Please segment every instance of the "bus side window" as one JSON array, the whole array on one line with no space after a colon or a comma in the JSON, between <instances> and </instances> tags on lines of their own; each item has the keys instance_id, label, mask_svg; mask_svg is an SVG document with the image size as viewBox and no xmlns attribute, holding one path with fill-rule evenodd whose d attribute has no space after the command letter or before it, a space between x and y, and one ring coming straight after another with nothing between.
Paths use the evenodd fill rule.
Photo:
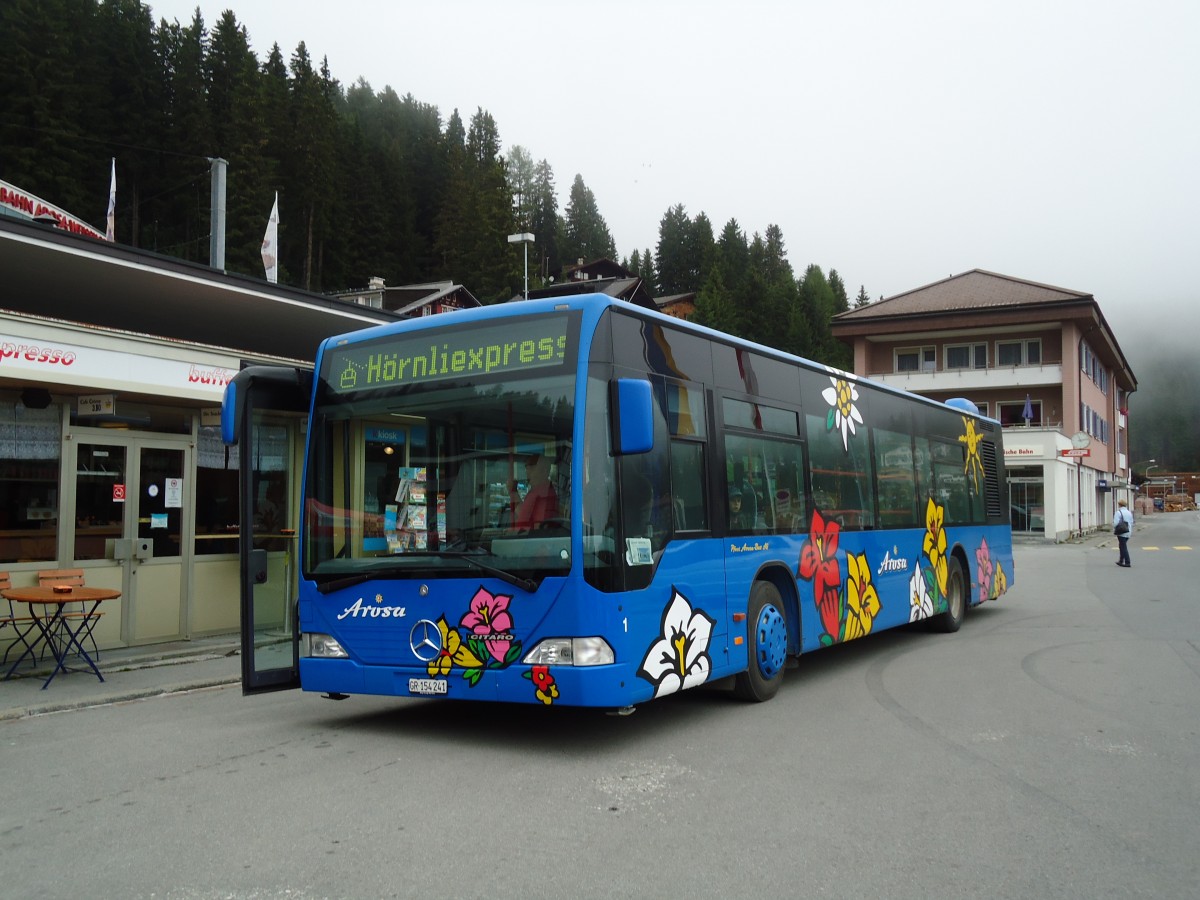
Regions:
<instances>
[{"instance_id":1,"label":"bus side window","mask_svg":"<svg viewBox=\"0 0 1200 900\"><path fill-rule=\"evenodd\" d=\"M965 448L959 444L951 444L940 441L932 441L930 445L932 460L933 478L936 490L935 501L944 507L946 524L965 524L972 522L972 507L965 466Z\"/></svg>"},{"instance_id":2,"label":"bus side window","mask_svg":"<svg viewBox=\"0 0 1200 900\"><path fill-rule=\"evenodd\" d=\"M671 484L675 530L708 531L709 525L704 494L705 475L704 454L704 444L692 441L673 440L671 444Z\"/></svg>"},{"instance_id":3,"label":"bus side window","mask_svg":"<svg viewBox=\"0 0 1200 900\"><path fill-rule=\"evenodd\" d=\"M795 533L807 531L808 524L801 473L804 472L803 449L801 444L789 442L773 442L772 451L775 455L774 474L770 504L774 519L774 533Z\"/></svg>"},{"instance_id":4,"label":"bus side window","mask_svg":"<svg viewBox=\"0 0 1200 900\"><path fill-rule=\"evenodd\" d=\"M811 485L814 504L826 518L837 521L845 528L860 528L873 527L875 523L873 495L872 461L867 449L866 434L861 432L844 445L842 432L826 428L826 420L822 417L806 416L811 469Z\"/></svg>"},{"instance_id":5,"label":"bus side window","mask_svg":"<svg viewBox=\"0 0 1200 900\"><path fill-rule=\"evenodd\" d=\"M913 462L913 455L910 435L876 428L873 431L878 492L880 526L886 528L912 527L923 523L923 509L917 510L918 489Z\"/></svg>"}]
</instances>

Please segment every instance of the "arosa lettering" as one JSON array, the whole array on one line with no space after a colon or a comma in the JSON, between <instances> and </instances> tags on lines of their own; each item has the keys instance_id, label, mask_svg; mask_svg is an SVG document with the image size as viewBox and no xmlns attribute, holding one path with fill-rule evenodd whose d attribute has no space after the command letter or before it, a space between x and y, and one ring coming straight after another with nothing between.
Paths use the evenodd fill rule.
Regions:
<instances>
[{"instance_id":1,"label":"arosa lettering","mask_svg":"<svg viewBox=\"0 0 1200 900\"><path fill-rule=\"evenodd\" d=\"M567 351L567 319L564 315L544 318L428 334L405 336L335 349L327 354L324 364L326 385L337 394L385 387L399 387L445 380L461 376L488 375L523 371L556 366L564 362Z\"/></svg>"},{"instance_id":2,"label":"arosa lettering","mask_svg":"<svg viewBox=\"0 0 1200 900\"><path fill-rule=\"evenodd\" d=\"M908 569L908 562L906 558L900 557L892 558L890 551L885 553L884 557L877 570L876 574L881 575L887 572L906 572Z\"/></svg>"},{"instance_id":3,"label":"arosa lettering","mask_svg":"<svg viewBox=\"0 0 1200 900\"><path fill-rule=\"evenodd\" d=\"M403 618L406 614L406 608L402 606L365 605L360 597L354 604L348 607L336 617L339 621L348 617L355 618L359 617L366 618ZM376 604L382 604L382 596L376 596Z\"/></svg>"},{"instance_id":4,"label":"arosa lettering","mask_svg":"<svg viewBox=\"0 0 1200 900\"><path fill-rule=\"evenodd\" d=\"M7 359L22 359L29 362L69 366L77 360L74 352L52 347L41 347L34 345L17 344L12 342L0 342L0 362Z\"/></svg>"}]
</instances>

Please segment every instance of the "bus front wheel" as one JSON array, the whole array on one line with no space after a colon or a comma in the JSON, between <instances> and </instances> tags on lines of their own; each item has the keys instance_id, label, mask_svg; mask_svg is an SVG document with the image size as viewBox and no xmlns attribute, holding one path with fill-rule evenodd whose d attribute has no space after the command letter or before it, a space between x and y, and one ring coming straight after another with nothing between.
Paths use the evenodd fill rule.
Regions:
<instances>
[{"instance_id":1,"label":"bus front wheel","mask_svg":"<svg viewBox=\"0 0 1200 900\"><path fill-rule=\"evenodd\" d=\"M777 587L768 581L757 581L752 588L747 611L748 669L735 677L734 692L740 699L756 702L770 700L779 690L787 655L787 622L781 595Z\"/></svg>"},{"instance_id":2,"label":"bus front wheel","mask_svg":"<svg viewBox=\"0 0 1200 900\"><path fill-rule=\"evenodd\" d=\"M934 630L946 633L958 632L965 615L966 603L966 595L965 578L961 565L955 557L949 557L947 561L948 565L947 584L947 609L932 620Z\"/></svg>"}]
</instances>

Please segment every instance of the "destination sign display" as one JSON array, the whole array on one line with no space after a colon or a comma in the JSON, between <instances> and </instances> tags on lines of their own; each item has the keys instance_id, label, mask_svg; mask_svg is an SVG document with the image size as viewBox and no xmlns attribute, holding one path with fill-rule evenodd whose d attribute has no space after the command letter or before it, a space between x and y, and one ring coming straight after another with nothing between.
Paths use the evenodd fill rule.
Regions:
<instances>
[{"instance_id":1,"label":"destination sign display","mask_svg":"<svg viewBox=\"0 0 1200 900\"><path fill-rule=\"evenodd\" d=\"M525 372L562 365L567 356L569 318L565 314L544 317L513 319L464 328L452 328L348 345L327 351L324 368L326 384L336 394L428 384L446 380Z\"/></svg>"}]
</instances>

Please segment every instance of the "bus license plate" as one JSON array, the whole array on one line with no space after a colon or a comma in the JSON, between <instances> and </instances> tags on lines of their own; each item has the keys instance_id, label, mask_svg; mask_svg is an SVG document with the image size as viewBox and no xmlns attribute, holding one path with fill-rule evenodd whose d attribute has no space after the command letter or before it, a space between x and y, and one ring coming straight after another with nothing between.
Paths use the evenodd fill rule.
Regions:
<instances>
[{"instance_id":1,"label":"bus license plate","mask_svg":"<svg viewBox=\"0 0 1200 900\"><path fill-rule=\"evenodd\" d=\"M428 695L438 695L447 694L448 690L448 681L437 679L410 678L409 683L409 690L411 694Z\"/></svg>"}]
</instances>

